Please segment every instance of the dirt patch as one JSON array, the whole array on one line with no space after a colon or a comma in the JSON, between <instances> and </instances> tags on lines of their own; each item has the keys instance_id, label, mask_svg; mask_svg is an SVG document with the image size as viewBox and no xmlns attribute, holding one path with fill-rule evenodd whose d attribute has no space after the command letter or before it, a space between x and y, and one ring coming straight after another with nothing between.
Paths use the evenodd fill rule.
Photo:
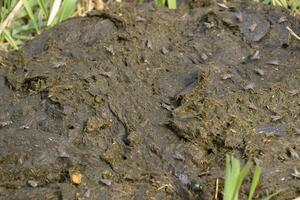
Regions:
<instances>
[{"instance_id":1,"label":"dirt patch","mask_svg":"<svg viewBox=\"0 0 300 200\"><path fill-rule=\"evenodd\" d=\"M243 160L253 159L263 167L263 174L256 198L284 189L277 199L291 199L300 195L300 180L291 175L299 166L300 140L300 73L299 42L288 34L285 26L289 26L296 32L300 32L299 20L291 17L280 10L266 6L235 2L228 4L229 8L224 8L211 1L189 1L180 5L177 11L159 8L151 3L139 4L125 3L109 5L109 9L99 13L92 13L87 17L71 19L28 42L22 50L1 57L0 76L1 101L0 106L0 185L1 199L191 199L212 199L215 194L215 183L218 178L222 190L225 154L230 153ZM249 184L242 189L241 199L245 198Z\"/></svg>"}]
</instances>

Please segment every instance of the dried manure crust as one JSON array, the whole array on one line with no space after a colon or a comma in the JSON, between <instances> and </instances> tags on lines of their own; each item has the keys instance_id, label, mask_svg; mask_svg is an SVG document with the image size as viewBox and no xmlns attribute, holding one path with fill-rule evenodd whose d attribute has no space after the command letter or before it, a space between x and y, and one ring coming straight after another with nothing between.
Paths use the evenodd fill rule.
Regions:
<instances>
[{"instance_id":1,"label":"dried manure crust","mask_svg":"<svg viewBox=\"0 0 300 200\"><path fill-rule=\"evenodd\" d=\"M91 13L88 17L73 18L46 32L26 44L22 50L0 56L0 199L195 199L212 199L215 194L215 181L219 179L219 197L222 197L223 178L225 166L225 155L230 152L243 161L250 159L262 165L263 174L256 194L257 198L282 190L276 199L290 199L300 196L300 181L294 169L300 170L299 156L300 152L300 42L290 35L286 26L300 34L299 19L293 18L278 8L239 2L228 3L227 9L211 1L193 1L182 2L177 11L160 8L151 3L140 4L126 3L108 5L108 9L100 13ZM246 199L250 178L241 190L240 199Z\"/></svg>"}]
</instances>

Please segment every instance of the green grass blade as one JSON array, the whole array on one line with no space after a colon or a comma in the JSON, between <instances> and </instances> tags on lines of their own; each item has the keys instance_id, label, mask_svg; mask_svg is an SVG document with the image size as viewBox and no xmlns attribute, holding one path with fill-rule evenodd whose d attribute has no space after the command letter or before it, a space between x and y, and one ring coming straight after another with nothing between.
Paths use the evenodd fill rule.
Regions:
<instances>
[{"instance_id":1,"label":"green grass blade","mask_svg":"<svg viewBox=\"0 0 300 200\"><path fill-rule=\"evenodd\" d=\"M270 200L275 196L282 192L282 190L280 190L268 196L263 198L262 200Z\"/></svg>"},{"instance_id":2,"label":"green grass blade","mask_svg":"<svg viewBox=\"0 0 300 200\"><path fill-rule=\"evenodd\" d=\"M227 155L226 156L226 163L225 176L224 191L224 195L223 199L226 200L230 200L231 198L231 193L233 186L232 188L231 173L231 156Z\"/></svg>"},{"instance_id":3,"label":"green grass blade","mask_svg":"<svg viewBox=\"0 0 300 200\"><path fill-rule=\"evenodd\" d=\"M13 49L18 50L19 49L15 41L12 37L10 33L8 32L10 31L5 30L3 31L4 37L6 40L10 45Z\"/></svg>"},{"instance_id":4,"label":"green grass blade","mask_svg":"<svg viewBox=\"0 0 300 200\"><path fill-rule=\"evenodd\" d=\"M176 9L177 5L176 7L176 0L168 0L168 8L171 9Z\"/></svg>"},{"instance_id":5,"label":"green grass blade","mask_svg":"<svg viewBox=\"0 0 300 200\"><path fill-rule=\"evenodd\" d=\"M62 4L61 10L59 18L59 22L61 22L70 17L73 15L76 8L77 0L64 0Z\"/></svg>"},{"instance_id":6,"label":"green grass blade","mask_svg":"<svg viewBox=\"0 0 300 200\"><path fill-rule=\"evenodd\" d=\"M24 40L22 41L26 40L24 41L28 40L33 39L33 36L30 36L26 34L22 34L24 35L15 35L14 38L18 40L15 42L22 43L21 41Z\"/></svg>"},{"instance_id":7,"label":"green grass blade","mask_svg":"<svg viewBox=\"0 0 300 200\"><path fill-rule=\"evenodd\" d=\"M254 193L259 182L260 177L261 173L261 169L260 166L256 165L254 173L253 178L251 185L249 194L248 199L248 200L252 200Z\"/></svg>"},{"instance_id":8,"label":"green grass blade","mask_svg":"<svg viewBox=\"0 0 300 200\"><path fill-rule=\"evenodd\" d=\"M39 7L40 7L43 12L43 14L44 14L47 19L49 15L47 8L46 7L46 5L45 0L38 0Z\"/></svg>"},{"instance_id":9,"label":"green grass blade","mask_svg":"<svg viewBox=\"0 0 300 200\"><path fill-rule=\"evenodd\" d=\"M14 38L15 36L16 35L23 32L24 33L28 33L30 30L30 32L34 31L35 28L32 22L31 22L27 24L22 25L24 24L14 26L13 30L12 28L12 34L11 34ZM29 34L30 36L32 35L30 34Z\"/></svg>"},{"instance_id":10,"label":"green grass blade","mask_svg":"<svg viewBox=\"0 0 300 200\"><path fill-rule=\"evenodd\" d=\"M249 161L242 169L239 174L236 180L235 188L234 189L233 196L232 200L238 200L238 197L239 191L243 181L248 174L253 164L253 163Z\"/></svg>"},{"instance_id":11,"label":"green grass blade","mask_svg":"<svg viewBox=\"0 0 300 200\"><path fill-rule=\"evenodd\" d=\"M236 187L236 186L238 183L239 176L241 172L240 171L241 166L240 161L232 156L232 169L233 183L233 187L231 192L232 194L231 196L233 197L230 199L234 200L238 200L237 195L235 195L234 190Z\"/></svg>"},{"instance_id":12,"label":"green grass blade","mask_svg":"<svg viewBox=\"0 0 300 200\"><path fill-rule=\"evenodd\" d=\"M289 7L288 6L287 1L285 0L279 0L281 5L285 8Z\"/></svg>"},{"instance_id":13,"label":"green grass blade","mask_svg":"<svg viewBox=\"0 0 300 200\"><path fill-rule=\"evenodd\" d=\"M270 0L266 0L262 1L262 3L268 4L272 1Z\"/></svg>"},{"instance_id":14,"label":"green grass blade","mask_svg":"<svg viewBox=\"0 0 300 200\"><path fill-rule=\"evenodd\" d=\"M155 0L155 3L160 6L165 6L166 0Z\"/></svg>"},{"instance_id":15,"label":"green grass blade","mask_svg":"<svg viewBox=\"0 0 300 200\"><path fill-rule=\"evenodd\" d=\"M233 192L240 172L240 161L236 159L232 156L226 155L226 170L225 175L224 194L224 200L231 200L234 198L234 194Z\"/></svg>"},{"instance_id":16,"label":"green grass blade","mask_svg":"<svg viewBox=\"0 0 300 200\"><path fill-rule=\"evenodd\" d=\"M22 0L24 6L28 14L30 19L33 23L35 27L37 33L40 34L40 31L35 17L32 10L30 5L28 1L29 0Z\"/></svg>"}]
</instances>

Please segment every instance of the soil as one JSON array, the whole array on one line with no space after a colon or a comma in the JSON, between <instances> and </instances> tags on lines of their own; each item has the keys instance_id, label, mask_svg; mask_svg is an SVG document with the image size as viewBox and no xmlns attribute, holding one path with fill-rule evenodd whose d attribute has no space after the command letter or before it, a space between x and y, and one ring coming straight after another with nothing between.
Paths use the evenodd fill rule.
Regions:
<instances>
[{"instance_id":1,"label":"soil","mask_svg":"<svg viewBox=\"0 0 300 200\"><path fill-rule=\"evenodd\" d=\"M91 13L86 17L73 18L45 32L28 43L21 50L0 56L0 199L214 199L215 194L222 200L226 154L232 154L243 161L252 160L262 166L262 177L255 196L255 200L277 191L282 191L275 199L290 199L300 196L300 180L296 170L300 170L299 156L300 152L300 41L293 37L285 27L289 26L295 33L300 33L300 21L279 8L236 1L227 3L227 8L213 1L190 0L179 4L177 11L160 8L152 3L110 3L104 11ZM247 178L240 194L240 199L246 199L251 179Z\"/></svg>"}]
</instances>

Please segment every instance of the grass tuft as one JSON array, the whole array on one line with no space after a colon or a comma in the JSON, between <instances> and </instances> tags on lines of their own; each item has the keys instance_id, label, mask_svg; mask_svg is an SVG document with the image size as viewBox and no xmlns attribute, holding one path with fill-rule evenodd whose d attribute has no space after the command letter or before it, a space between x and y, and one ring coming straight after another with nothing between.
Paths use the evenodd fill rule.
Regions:
<instances>
[{"instance_id":1,"label":"grass tuft","mask_svg":"<svg viewBox=\"0 0 300 200\"><path fill-rule=\"evenodd\" d=\"M27 0L0 0L0 46L6 46L8 42L10 49L18 49L26 40L31 39L42 32L43 30L53 26L75 15L84 15L92 9L101 10L104 6L103 0ZM271 4L277 6L281 6L285 8L290 9L293 14L300 14L300 0L253 0L253 1L262 3ZM158 5L164 7L166 6L170 9L177 9L177 0L152 0ZM145 0L139 0L143 2Z\"/></svg>"},{"instance_id":2,"label":"grass tuft","mask_svg":"<svg viewBox=\"0 0 300 200\"><path fill-rule=\"evenodd\" d=\"M95 1L87 0L4 0L0 1L0 48L6 47L8 42L10 49L16 50L27 40L31 39L42 32L42 30L46 29L55 25L73 16L87 13L85 11L93 9L99 10L103 9L103 0L93 0Z\"/></svg>"},{"instance_id":3,"label":"grass tuft","mask_svg":"<svg viewBox=\"0 0 300 200\"><path fill-rule=\"evenodd\" d=\"M252 166L252 162L248 162L241 170L241 166L240 161L235 158L232 156L226 155L226 171L225 176L224 195L224 200L238 200L238 196L240 188L244 179L249 172Z\"/></svg>"},{"instance_id":4,"label":"grass tuft","mask_svg":"<svg viewBox=\"0 0 300 200\"><path fill-rule=\"evenodd\" d=\"M239 193L243 182L250 172L253 166L253 162L249 161L241 168L241 164L239 160L235 158L231 155L226 155L226 166L225 173L224 194L224 200L238 200L239 198ZM257 165L256 166L254 170L254 171L250 188L247 200L252 200L260 179L261 173L261 167ZM268 196L263 198L263 200L269 200L280 193L282 191L278 191Z\"/></svg>"}]
</instances>

